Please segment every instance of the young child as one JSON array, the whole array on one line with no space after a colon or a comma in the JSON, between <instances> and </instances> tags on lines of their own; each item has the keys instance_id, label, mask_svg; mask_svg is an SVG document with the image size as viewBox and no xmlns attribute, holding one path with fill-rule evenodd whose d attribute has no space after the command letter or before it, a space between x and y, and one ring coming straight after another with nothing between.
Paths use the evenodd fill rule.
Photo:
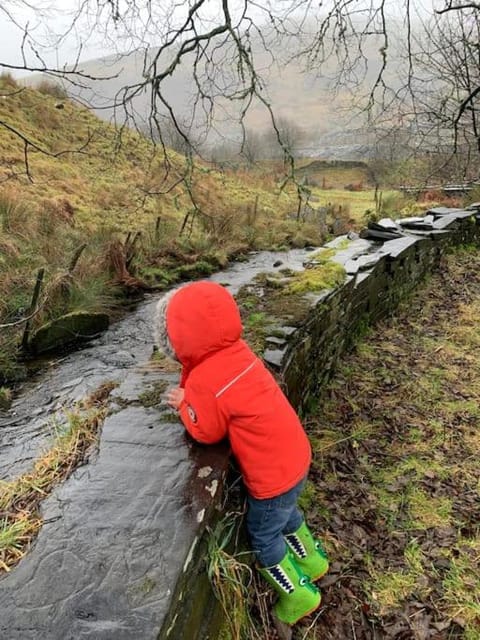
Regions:
<instances>
[{"instance_id":1,"label":"young child","mask_svg":"<svg viewBox=\"0 0 480 640\"><path fill-rule=\"evenodd\" d=\"M311 451L308 439L297 415L271 374L241 338L242 327L238 306L226 288L212 282L200 281L173 290L157 303L155 322L155 336L158 347L181 363L183 368L179 387L168 391L167 402L177 410L188 432L198 442L212 444L228 438L248 492L247 530L263 576L280 595L273 612L281 622L292 624L318 607L321 599L320 592L312 583L328 571L327 557L319 541L313 538L297 505L311 461Z\"/></svg>"}]
</instances>

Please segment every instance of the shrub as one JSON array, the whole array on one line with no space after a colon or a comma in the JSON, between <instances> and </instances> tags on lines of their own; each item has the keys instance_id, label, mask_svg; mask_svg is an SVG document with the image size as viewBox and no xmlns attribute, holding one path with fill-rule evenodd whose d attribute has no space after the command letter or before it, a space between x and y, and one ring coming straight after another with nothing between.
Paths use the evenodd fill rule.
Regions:
<instances>
[{"instance_id":1,"label":"shrub","mask_svg":"<svg viewBox=\"0 0 480 640\"><path fill-rule=\"evenodd\" d=\"M18 83L10 72L4 72L0 74L0 87L11 88L16 88L18 87Z\"/></svg>"},{"instance_id":2,"label":"shrub","mask_svg":"<svg viewBox=\"0 0 480 640\"><path fill-rule=\"evenodd\" d=\"M58 83L47 79L43 79L38 82L35 86L36 90L45 95L48 95L58 99L63 100L68 99L68 93L64 87Z\"/></svg>"}]
</instances>

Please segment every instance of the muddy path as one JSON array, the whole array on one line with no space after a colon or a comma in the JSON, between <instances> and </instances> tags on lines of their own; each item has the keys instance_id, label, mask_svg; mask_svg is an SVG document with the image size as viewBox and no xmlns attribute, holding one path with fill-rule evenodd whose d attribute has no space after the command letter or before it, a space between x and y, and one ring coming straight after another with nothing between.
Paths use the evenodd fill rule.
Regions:
<instances>
[{"instance_id":1,"label":"muddy path","mask_svg":"<svg viewBox=\"0 0 480 640\"><path fill-rule=\"evenodd\" d=\"M324 599L318 613L295 627L294 640L446 640L456 638L479 640L480 632L480 254L463 250L448 257L439 270L392 318L377 325L361 340L354 352L345 356L338 372L307 423L314 451L314 462L304 502L311 525L325 538L332 562L331 571L321 583Z\"/></svg>"}]
</instances>

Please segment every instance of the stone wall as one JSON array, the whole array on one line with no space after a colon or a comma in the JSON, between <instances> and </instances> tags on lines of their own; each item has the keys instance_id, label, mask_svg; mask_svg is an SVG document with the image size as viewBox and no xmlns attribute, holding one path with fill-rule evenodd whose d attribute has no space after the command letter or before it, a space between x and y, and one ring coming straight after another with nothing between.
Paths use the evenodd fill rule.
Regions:
<instances>
[{"instance_id":1,"label":"stone wall","mask_svg":"<svg viewBox=\"0 0 480 640\"><path fill-rule=\"evenodd\" d=\"M308 407L310 401L318 398L324 385L334 372L339 356L352 344L367 325L375 322L393 311L401 299L410 293L424 277L439 265L442 255L454 245L477 243L480 239L480 215L475 208L471 211L451 210L435 219L430 230L426 229L381 243L360 239L353 239L345 250L340 249L333 259L345 267L347 276L343 285L332 291L325 292L317 296L310 295L310 312L307 320L293 331L288 329L282 342L278 340L279 330L275 332L275 349L269 348L264 357L283 383L284 389L293 405L301 411ZM333 248L341 246L345 238L338 238L325 246Z\"/></svg>"},{"instance_id":2,"label":"stone wall","mask_svg":"<svg viewBox=\"0 0 480 640\"><path fill-rule=\"evenodd\" d=\"M365 328L393 311L401 299L408 295L427 275L440 265L442 255L452 247L467 244L480 243L480 205L470 210L443 210L422 220L412 221L410 231L395 222L396 234L402 236L381 243L371 239L353 238L344 249L346 237L337 238L326 246L339 249L333 259L344 266L347 274L344 284L332 291L305 295L305 303L309 310L303 323L296 327L285 325L286 319L281 317L273 335L268 339L264 359L275 372L292 404L301 412L307 411L310 403L317 400L325 384L335 371L336 365L343 352L352 345ZM199 546L194 566L183 586L180 600L172 603L169 615L170 626L166 625L159 636L160 640L214 640L217 636L218 615L214 617L215 626L209 627L212 611L219 610L206 583L204 565L201 557L205 549ZM377 226L392 230L392 221L387 220ZM195 625L191 626L191 609L196 610ZM189 600L185 610L185 598Z\"/></svg>"}]
</instances>

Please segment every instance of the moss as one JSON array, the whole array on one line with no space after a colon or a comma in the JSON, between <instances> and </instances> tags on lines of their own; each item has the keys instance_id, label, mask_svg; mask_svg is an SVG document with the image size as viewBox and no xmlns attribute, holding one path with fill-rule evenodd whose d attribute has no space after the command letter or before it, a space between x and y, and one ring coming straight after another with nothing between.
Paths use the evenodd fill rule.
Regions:
<instances>
[{"instance_id":1,"label":"moss","mask_svg":"<svg viewBox=\"0 0 480 640\"><path fill-rule=\"evenodd\" d=\"M162 403L164 393L170 384L166 380L162 380L154 383L151 388L139 395L139 400L141 404L145 407L150 407L157 406Z\"/></svg>"},{"instance_id":2,"label":"moss","mask_svg":"<svg viewBox=\"0 0 480 640\"><path fill-rule=\"evenodd\" d=\"M337 252L337 248L323 247L310 255L308 262L320 264L324 264L328 262L335 256Z\"/></svg>"},{"instance_id":3,"label":"moss","mask_svg":"<svg viewBox=\"0 0 480 640\"><path fill-rule=\"evenodd\" d=\"M210 275L215 271L215 266L210 262L204 260L200 260L192 264L183 265L179 267L175 270L175 274L181 279L185 279L186 280L194 278L202 277Z\"/></svg>"},{"instance_id":4,"label":"moss","mask_svg":"<svg viewBox=\"0 0 480 640\"><path fill-rule=\"evenodd\" d=\"M464 638L475 640L478 636L478 622L480 614L480 566L478 560L480 556L480 537L471 538L460 538L454 548L451 557L451 564L442 582L444 593L443 602L449 615L463 619L465 623L465 633Z\"/></svg>"},{"instance_id":5,"label":"moss","mask_svg":"<svg viewBox=\"0 0 480 640\"><path fill-rule=\"evenodd\" d=\"M316 503L316 489L315 485L312 481L308 480L307 481L304 488L299 498L299 502L298 503L300 507L304 512L308 512Z\"/></svg>"},{"instance_id":6,"label":"moss","mask_svg":"<svg viewBox=\"0 0 480 640\"><path fill-rule=\"evenodd\" d=\"M171 411L173 412L167 412L162 414L161 418L163 423L178 423L180 419L178 413Z\"/></svg>"},{"instance_id":7,"label":"moss","mask_svg":"<svg viewBox=\"0 0 480 640\"><path fill-rule=\"evenodd\" d=\"M330 260L315 267L307 269L295 276L290 284L286 288L286 293L298 293L319 291L331 289L341 284L345 279L346 274L344 267Z\"/></svg>"},{"instance_id":8,"label":"moss","mask_svg":"<svg viewBox=\"0 0 480 640\"><path fill-rule=\"evenodd\" d=\"M10 389L4 387L0 387L0 409L7 409L10 407L12 399L12 393Z\"/></svg>"},{"instance_id":9,"label":"moss","mask_svg":"<svg viewBox=\"0 0 480 640\"><path fill-rule=\"evenodd\" d=\"M158 266L141 266L138 272L139 277L149 284L151 285L158 284L165 286L170 285L178 281L178 276L171 270Z\"/></svg>"},{"instance_id":10,"label":"moss","mask_svg":"<svg viewBox=\"0 0 480 640\"><path fill-rule=\"evenodd\" d=\"M452 502L451 498L443 497L436 497L429 495L420 489L415 488L410 494L408 498L408 505L413 527L417 529L427 529L437 527L448 526L451 522Z\"/></svg>"},{"instance_id":11,"label":"moss","mask_svg":"<svg viewBox=\"0 0 480 640\"><path fill-rule=\"evenodd\" d=\"M407 571L387 571L378 575L372 585L372 599L382 613L390 609L400 607L403 601L413 594L415 590L417 582L417 578L414 574Z\"/></svg>"},{"instance_id":12,"label":"moss","mask_svg":"<svg viewBox=\"0 0 480 640\"><path fill-rule=\"evenodd\" d=\"M346 249L350 246L351 242L352 241L347 238L344 238L338 243L336 247L337 251L341 251Z\"/></svg>"},{"instance_id":13,"label":"moss","mask_svg":"<svg viewBox=\"0 0 480 640\"><path fill-rule=\"evenodd\" d=\"M255 353L260 354L262 353L265 347L265 342L271 321L265 312L261 311L257 311L249 314L244 321L244 326L245 336L250 346Z\"/></svg>"}]
</instances>

